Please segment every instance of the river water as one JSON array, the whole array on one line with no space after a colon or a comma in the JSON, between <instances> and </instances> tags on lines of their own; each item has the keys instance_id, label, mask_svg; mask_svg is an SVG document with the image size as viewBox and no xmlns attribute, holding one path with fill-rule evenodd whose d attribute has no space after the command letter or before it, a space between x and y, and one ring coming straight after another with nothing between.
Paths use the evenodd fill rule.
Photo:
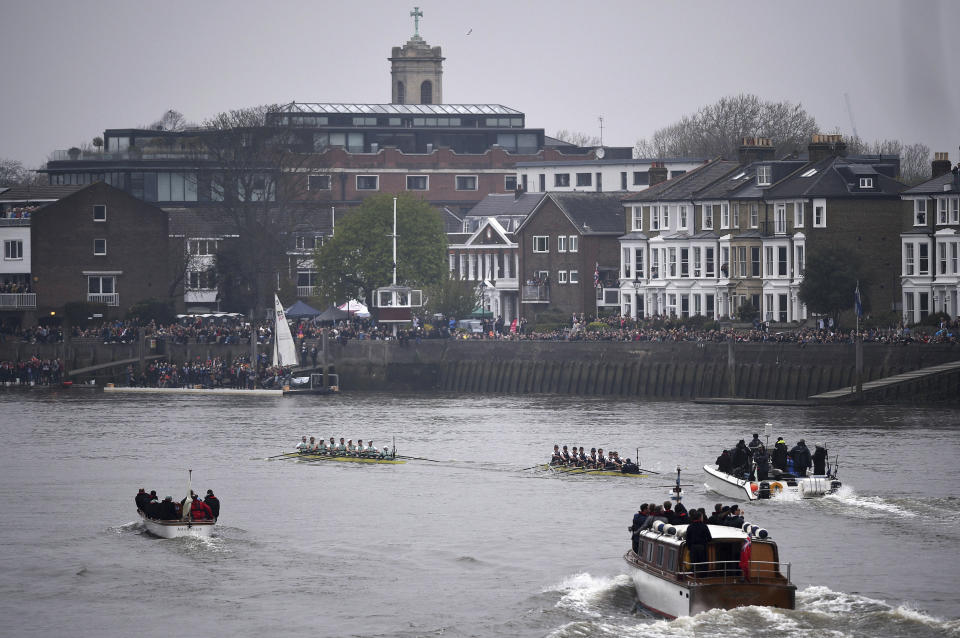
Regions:
<instances>
[{"instance_id":1,"label":"river water","mask_svg":"<svg viewBox=\"0 0 960 638\"><path fill-rule=\"evenodd\" d=\"M234 636L740 636L960 636L960 501L951 488L960 483L957 411L919 408L776 408L514 396L478 397L367 394L266 399L206 396L117 397L81 390L0 392L0 636L165 636L180 629ZM767 420L788 442L824 440L840 462L841 493L819 500L747 504L747 518L771 530L798 586L797 611L739 608L668 622L638 612L622 554L629 548L628 524L640 503L665 500L677 464L681 465L686 504L710 506L720 498L705 492L700 468L723 448L758 431ZM194 470L194 489L213 488L223 502L220 522L212 539L156 539L138 524L133 498L139 486L182 498L188 467ZM383 465L264 460L293 446L302 434L368 439L381 446L396 437L399 453L435 460ZM647 479L554 476L523 469L547 459L554 443L618 450L663 475Z\"/></svg>"}]
</instances>

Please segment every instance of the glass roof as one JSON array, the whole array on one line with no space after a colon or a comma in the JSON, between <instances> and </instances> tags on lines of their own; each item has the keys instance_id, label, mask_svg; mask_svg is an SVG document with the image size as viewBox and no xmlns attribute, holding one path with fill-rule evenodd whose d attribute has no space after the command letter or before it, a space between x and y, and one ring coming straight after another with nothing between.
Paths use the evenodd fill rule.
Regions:
<instances>
[{"instance_id":1,"label":"glass roof","mask_svg":"<svg viewBox=\"0 0 960 638\"><path fill-rule=\"evenodd\" d=\"M303 103L294 102L281 106L275 112L285 113L340 114L426 115L441 115L454 116L459 115L522 116L523 113L511 108L496 104L362 104L324 103Z\"/></svg>"}]
</instances>

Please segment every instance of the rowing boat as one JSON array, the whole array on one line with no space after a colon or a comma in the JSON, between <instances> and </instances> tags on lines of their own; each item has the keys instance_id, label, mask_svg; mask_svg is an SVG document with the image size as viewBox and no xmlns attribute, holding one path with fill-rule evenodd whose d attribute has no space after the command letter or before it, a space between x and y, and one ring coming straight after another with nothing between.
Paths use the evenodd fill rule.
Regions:
<instances>
[{"instance_id":1,"label":"rowing boat","mask_svg":"<svg viewBox=\"0 0 960 638\"><path fill-rule=\"evenodd\" d=\"M341 456L334 456L315 454L303 454L295 452L285 453L279 458L286 459L291 459L295 458L304 460L313 461L350 462L357 463L380 464L403 464L407 462L401 459L391 458L363 457Z\"/></svg>"},{"instance_id":2,"label":"rowing boat","mask_svg":"<svg viewBox=\"0 0 960 638\"><path fill-rule=\"evenodd\" d=\"M545 471L549 471L556 474L571 475L601 476L608 477L639 478L649 478L650 474L641 474L643 473L633 474L623 473L618 470L600 470L578 467L555 466L547 464L537 466L538 470Z\"/></svg>"}]
</instances>

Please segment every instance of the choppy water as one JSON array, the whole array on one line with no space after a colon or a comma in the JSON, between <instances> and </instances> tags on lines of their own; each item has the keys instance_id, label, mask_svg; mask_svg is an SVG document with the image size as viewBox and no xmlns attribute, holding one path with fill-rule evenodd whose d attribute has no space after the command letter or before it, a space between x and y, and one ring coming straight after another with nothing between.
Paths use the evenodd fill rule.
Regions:
<instances>
[{"instance_id":1,"label":"choppy water","mask_svg":"<svg viewBox=\"0 0 960 638\"><path fill-rule=\"evenodd\" d=\"M350 636L863 636L960 636L960 526L958 416L954 411L907 408L769 408L620 402L558 397L440 397L361 394L252 400L221 397L123 397L72 391L0 392L0 636L161 636L186 625L190 634ZM709 505L720 499L704 492L699 467L724 447L761 429L764 421L777 423L773 435L825 442L840 459L844 490L823 500L748 504L746 516L771 530L799 588L796 611L747 608L667 622L634 611L634 593L621 557L630 544L626 529L639 503L665 499L674 466L682 465L687 505ZM138 486L181 498L188 468L194 468L194 488L216 490L224 506L214 538L160 540L146 534L136 519L133 497ZM368 439L382 446L395 436L400 453L442 461L391 466L263 460L293 445L302 434ZM554 443L619 450L665 475L647 480L558 477L522 470L546 459Z\"/></svg>"}]
</instances>

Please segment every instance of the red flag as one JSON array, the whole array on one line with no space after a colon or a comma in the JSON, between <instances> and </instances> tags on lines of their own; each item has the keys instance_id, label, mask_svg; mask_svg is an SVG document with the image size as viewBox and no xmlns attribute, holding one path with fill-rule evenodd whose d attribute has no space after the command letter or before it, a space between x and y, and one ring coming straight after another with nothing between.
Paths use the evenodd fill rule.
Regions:
<instances>
[{"instance_id":1,"label":"red flag","mask_svg":"<svg viewBox=\"0 0 960 638\"><path fill-rule=\"evenodd\" d=\"M752 550L751 538L748 535L741 549L739 564L739 566L743 574L744 580L749 580L749 569Z\"/></svg>"}]
</instances>

